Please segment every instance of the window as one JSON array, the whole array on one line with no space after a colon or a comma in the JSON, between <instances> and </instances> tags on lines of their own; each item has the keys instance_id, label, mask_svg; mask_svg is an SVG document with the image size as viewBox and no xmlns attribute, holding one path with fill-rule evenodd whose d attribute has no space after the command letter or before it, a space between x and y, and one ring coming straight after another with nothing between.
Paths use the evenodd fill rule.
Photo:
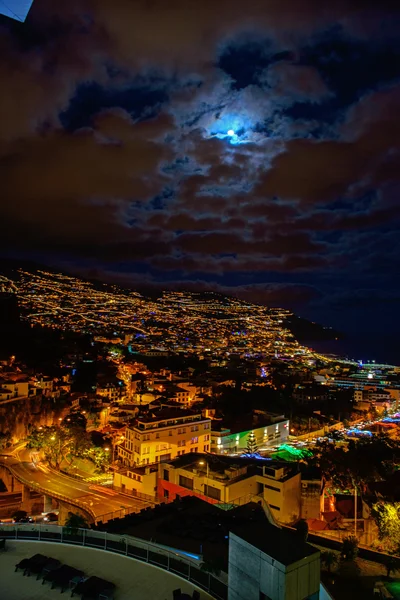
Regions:
<instances>
[{"instance_id":1,"label":"window","mask_svg":"<svg viewBox=\"0 0 400 600\"><path fill-rule=\"evenodd\" d=\"M186 445L186 441L184 440L180 440L177 445L179 446L177 447L182 447Z\"/></svg>"},{"instance_id":2,"label":"window","mask_svg":"<svg viewBox=\"0 0 400 600\"><path fill-rule=\"evenodd\" d=\"M169 471L168 469L164 469L163 472L163 478L165 481L169 481Z\"/></svg>"},{"instance_id":3,"label":"window","mask_svg":"<svg viewBox=\"0 0 400 600\"><path fill-rule=\"evenodd\" d=\"M191 431L193 432L198 431L199 427L198 429L198 425L195 425L191 426Z\"/></svg>"},{"instance_id":4,"label":"window","mask_svg":"<svg viewBox=\"0 0 400 600\"><path fill-rule=\"evenodd\" d=\"M198 437L194 437L191 439L191 443L192 445L198 443Z\"/></svg>"},{"instance_id":5,"label":"window","mask_svg":"<svg viewBox=\"0 0 400 600\"><path fill-rule=\"evenodd\" d=\"M197 453L198 451L198 447L195 447L193 450L193 452Z\"/></svg>"},{"instance_id":6,"label":"window","mask_svg":"<svg viewBox=\"0 0 400 600\"><path fill-rule=\"evenodd\" d=\"M204 441L206 441L204 442L209 441L209 434L208 434L204 436Z\"/></svg>"},{"instance_id":7,"label":"window","mask_svg":"<svg viewBox=\"0 0 400 600\"><path fill-rule=\"evenodd\" d=\"M184 476L180 475L179 478L179 485L183 487L188 489L193 490L193 479L188 478Z\"/></svg>"},{"instance_id":8,"label":"window","mask_svg":"<svg viewBox=\"0 0 400 600\"><path fill-rule=\"evenodd\" d=\"M275 510L280 511L280 507L270 504L269 503L270 508Z\"/></svg>"},{"instance_id":9,"label":"window","mask_svg":"<svg viewBox=\"0 0 400 600\"><path fill-rule=\"evenodd\" d=\"M156 434L156 439L159 439L160 435L158 431Z\"/></svg>"},{"instance_id":10,"label":"window","mask_svg":"<svg viewBox=\"0 0 400 600\"><path fill-rule=\"evenodd\" d=\"M280 488L276 487L266 484L265 485L264 487L267 489L269 489L273 491L279 492L281 491Z\"/></svg>"},{"instance_id":11,"label":"window","mask_svg":"<svg viewBox=\"0 0 400 600\"><path fill-rule=\"evenodd\" d=\"M204 445L204 452L208 452L209 450L209 445L207 444L208 445Z\"/></svg>"},{"instance_id":12,"label":"window","mask_svg":"<svg viewBox=\"0 0 400 600\"><path fill-rule=\"evenodd\" d=\"M209 423L205 423L204 425L204 429L209 429L210 424Z\"/></svg>"}]
</instances>

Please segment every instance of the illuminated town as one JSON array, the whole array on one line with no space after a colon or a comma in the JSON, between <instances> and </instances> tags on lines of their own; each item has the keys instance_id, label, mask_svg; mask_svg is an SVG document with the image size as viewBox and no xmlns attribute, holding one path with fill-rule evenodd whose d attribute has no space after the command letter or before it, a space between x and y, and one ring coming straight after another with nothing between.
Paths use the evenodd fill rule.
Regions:
<instances>
[{"instance_id":1,"label":"illuminated town","mask_svg":"<svg viewBox=\"0 0 400 600\"><path fill-rule=\"evenodd\" d=\"M400 1L228 0L195 2L179 0L0 0L0 173L0 600L53 600L56 593L87 600L400 600L400 149Z\"/></svg>"},{"instance_id":2,"label":"illuminated town","mask_svg":"<svg viewBox=\"0 0 400 600\"><path fill-rule=\"evenodd\" d=\"M244 506L258 504L271 527L308 528L308 539L320 544L353 544L352 548L396 552L397 537L382 533L392 509L390 490L400 463L400 368L393 365L357 362L348 358L318 353L298 342L289 328L297 316L285 309L269 308L213 293L175 292L167 291L152 299L133 291L44 270L20 270L0 278L0 323L2 334L2 361L0 365L0 473L3 490L0 494L0 517L13 536L11 525L34 522L41 529L77 522L77 528L138 535L132 524L141 513L186 502L188 512L199 510L193 501L234 514ZM227 588L221 579L212 584L220 589L216 597L226 598ZM367 465L361 458L364 453L370 457ZM364 501L376 514L366 511ZM204 589L210 591L211 580Z\"/></svg>"},{"instance_id":3,"label":"illuminated town","mask_svg":"<svg viewBox=\"0 0 400 600\"><path fill-rule=\"evenodd\" d=\"M132 346L136 351L151 350L194 353L220 357L227 353L239 353L248 355L271 356L277 354L290 357L307 354L308 350L299 345L284 324L291 313L284 309L270 309L212 293L164 292L158 300L150 300L135 292L124 290L116 286L97 285L65 275L39 271L35 273L20 271L20 280L17 284L21 309L31 324L64 329L86 334L109 335L114 332L116 337L125 340L132 335Z\"/></svg>"}]
</instances>

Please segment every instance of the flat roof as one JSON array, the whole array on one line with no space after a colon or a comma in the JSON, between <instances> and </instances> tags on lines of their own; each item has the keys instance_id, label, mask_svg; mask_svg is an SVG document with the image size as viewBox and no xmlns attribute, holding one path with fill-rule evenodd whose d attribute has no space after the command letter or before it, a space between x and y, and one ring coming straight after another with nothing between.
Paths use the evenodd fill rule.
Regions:
<instances>
[{"instance_id":1,"label":"flat roof","mask_svg":"<svg viewBox=\"0 0 400 600\"><path fill-rule=\"evenodd\" d=\"M139 513L122 519L117 519L102 527L111 533L128 534L192 553L203 554L205 561L217 561L226 572L228 565L228 544L229 532L232 532L283 564L288 565L320 551L309 544L302 542L296 531L285 528L279 528L269 524L263 509L259 504L251 503L226 511L196 497L186 496L179 501L146 510L143 514Z\"/></svg>"},{"instance_id":2,"label":"flat roof","mask_svg":"<svg viewBox=\"0 0 400 600\"><path fill-rule=\"evenodd\" d=\"M231 531L236 535L277 561L286 566L290 565L314 554L318 554L319 550L306 542L304 542L296 531L286 527L280 528L270 524L265 518L265 523L238 523L234 525Z\"/></svg>"},{"instance_id":3,"label":"flat roof","mask_svg":"<svg viewBox=\"0 0 400 600\"><path fill-rule=\"evenodd\" d=\"M142 415L137 417L137 422L149 423L154 422L160 421L164 421L176 419L187 417L201 417L202 415L201 411L197 411L187 410L179 408L168 408L152 412L147 415Z\"/></svg>"}]
</instances>

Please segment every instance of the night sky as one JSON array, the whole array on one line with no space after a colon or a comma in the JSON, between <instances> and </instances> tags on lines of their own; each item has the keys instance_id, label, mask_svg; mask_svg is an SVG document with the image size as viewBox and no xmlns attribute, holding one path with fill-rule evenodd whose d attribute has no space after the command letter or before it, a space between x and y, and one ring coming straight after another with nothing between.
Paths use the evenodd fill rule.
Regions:
<instances>
[{"instance_id":1,"label":"night sky","mask_svg":"<svg viewBox=\"0 0 400 600\"><path fill-rule=\"evenodd\" d=\"M325 2L310 0L134 0L35 0L24 23L0 16L0 161L2 197L0 208L0 251L3 256L35 260L61 269L139 288L178 288L215 290L269 305L292 308L301 315L356 335L360 347L376 347L376 357L387 356L399 337L400 261L399 209L400 72L400 2L384 0L374 3L360 0Z\"/></svg>"}]
</instances>

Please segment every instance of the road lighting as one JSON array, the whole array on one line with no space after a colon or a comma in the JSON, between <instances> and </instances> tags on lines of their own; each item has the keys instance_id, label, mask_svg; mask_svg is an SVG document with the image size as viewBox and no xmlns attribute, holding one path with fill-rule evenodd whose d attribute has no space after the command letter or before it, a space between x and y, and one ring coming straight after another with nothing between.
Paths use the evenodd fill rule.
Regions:
<instances>
[{"instance_id":1,"label":"road lighting","mask_svg":"<svg viewBox=\"0 0 400 600\"><path fill-rule=\"evenodd\" d=\"M112 445L112 451L111 460L112 458L111 462L113 465L114 459L114 445ZM104 449L107 454L110 450L110 448L109 447L105 447Z\"/></svg>"},{"instance_id":2,"label":"road lighting","mask_svg":"<svg viewBox=\"0 0 400 600\"><path fill-rule=\"evenodd\" d=\"M204 461L202 460L197 463L201 466L207 465L206 466L206 475L205 490L206 492L206 488L208 488L209 469L209 465L208 461ZM207 495L209 494L204 494Z\"/></svg>"}]
</instances>

